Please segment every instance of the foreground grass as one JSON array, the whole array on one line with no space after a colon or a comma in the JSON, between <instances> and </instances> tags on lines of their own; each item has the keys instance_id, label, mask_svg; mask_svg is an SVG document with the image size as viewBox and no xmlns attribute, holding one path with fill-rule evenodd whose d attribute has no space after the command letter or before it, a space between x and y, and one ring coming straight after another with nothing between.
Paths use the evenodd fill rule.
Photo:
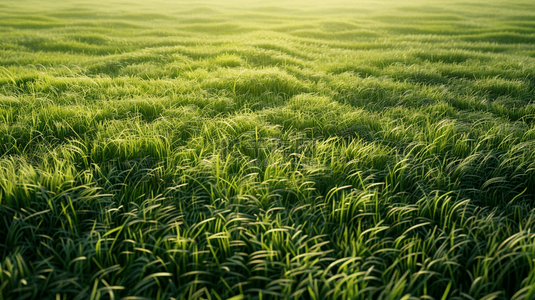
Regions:
<instances>
[{"instance_id":1,"label":"foreground grass","mask_svg":"<svg viewBox=\"0 0 535 300\"><path fill-rule=\"evenodd\" d=\"M0 10L0 299L241 299L492 299L531 299L535 297L535 5L529 1L504 2L395 3L315 4L166 3L144 6L138 3L1 2Z\"/></svg>"}]
</instances>

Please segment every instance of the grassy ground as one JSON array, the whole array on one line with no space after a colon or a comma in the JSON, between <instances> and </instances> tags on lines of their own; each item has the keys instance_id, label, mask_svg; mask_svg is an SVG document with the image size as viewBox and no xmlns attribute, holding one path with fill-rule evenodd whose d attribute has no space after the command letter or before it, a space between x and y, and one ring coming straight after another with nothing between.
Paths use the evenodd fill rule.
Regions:
<instances>
[{"instance_id":1,"label":"grassy ground","mask_svg":"<svg viewBox=\"0 0 535 300\"><path fill-rule=\"evenodd\" d=\"M4 1L0 6L0 299L439 299L535 299L535 3L525 0L418 2L309 2L287 4L262 1L240 3L165 1L148 5L130 1Z\"/></svg>"}]
</instances>

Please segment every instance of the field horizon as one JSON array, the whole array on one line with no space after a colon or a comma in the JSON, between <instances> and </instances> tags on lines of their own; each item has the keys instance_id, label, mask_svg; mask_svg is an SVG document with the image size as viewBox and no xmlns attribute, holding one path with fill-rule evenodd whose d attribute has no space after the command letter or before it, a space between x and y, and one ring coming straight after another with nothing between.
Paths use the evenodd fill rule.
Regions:
<instances>
[{"instance_id":1,"label":"field horizon","mask_svg":"<svg viewBox=\"0 0 535 300\"><path fill-rule=\"evenodd\" d=\"M0 299L265 299L437 299L535 299L535 2L522 0L398 1L184 1L55 1L11 0L0 2Z\"/></svg>"}]
</instances>

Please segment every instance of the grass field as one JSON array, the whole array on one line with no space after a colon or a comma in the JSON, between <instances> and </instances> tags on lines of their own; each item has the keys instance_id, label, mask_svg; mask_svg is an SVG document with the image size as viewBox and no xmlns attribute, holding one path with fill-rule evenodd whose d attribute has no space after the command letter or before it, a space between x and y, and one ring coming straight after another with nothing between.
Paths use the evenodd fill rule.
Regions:
<instances>
[{"instance_id":1,"label":"grass field","mask_svg":"<svg viewBox=\"0 0 535 300\"><path fill-rule=\"evenodd\" d=\"M7 0L0 2L0 299L403 299L535 299L535 2L530 0L364 1L307 1L287 3L280 1L149 1L56 1Z\"/></svg>"}]
</instances>

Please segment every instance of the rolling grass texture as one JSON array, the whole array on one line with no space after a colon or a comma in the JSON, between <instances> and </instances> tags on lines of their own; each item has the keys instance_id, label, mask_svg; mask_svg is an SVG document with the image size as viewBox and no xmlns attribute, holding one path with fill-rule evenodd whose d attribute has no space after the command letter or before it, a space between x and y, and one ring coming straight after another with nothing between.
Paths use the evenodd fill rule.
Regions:
<instances>
[{"instance_id":1,"label":"rolling grass texture","mask_svg":"<svg viewBox=\"0 0 535 300\"><path fill-rule=\"evenodd\" d=\"M246 2L126 1L6 1L0 4L0 299L475 299L535 299L535 2L521 0L420 2Z\"/></svg>"}]
</instances>

